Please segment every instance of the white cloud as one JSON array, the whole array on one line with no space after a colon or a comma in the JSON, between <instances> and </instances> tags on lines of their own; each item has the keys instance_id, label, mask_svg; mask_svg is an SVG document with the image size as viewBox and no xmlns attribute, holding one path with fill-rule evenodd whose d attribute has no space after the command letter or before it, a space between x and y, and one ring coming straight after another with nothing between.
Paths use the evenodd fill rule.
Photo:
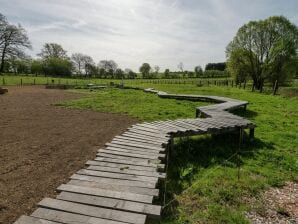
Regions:
<instances>
[{"instance_id":1,"label":"white cloud","mask_svg":"<svg viewBox=\"0 0 298 224\"><path fill-rule=\"evenodd\" d=\"M110 0L106 1L90 0L73 1L69 0L0 0L2 13L15 23L19 22L27 29L34 48L32 55L38 53L44 42L55 42L61 44L69 53L80 52L91 55L97 61L104 59L114 59L122 68L129 67L135 70L144 62L148 62L153 65L160 65L162 69L169 68L173 70L177 69L177 65L181 60L187 69L192 70L195 65L203 65L209 62L225 61L225 47L235 34L238 28L244 23L252 19L258 19L273 15L283 14L297 23L296 9L298 5L295 0L280 1L276 0L188 0Z\"/></svg>"}]
</instances>

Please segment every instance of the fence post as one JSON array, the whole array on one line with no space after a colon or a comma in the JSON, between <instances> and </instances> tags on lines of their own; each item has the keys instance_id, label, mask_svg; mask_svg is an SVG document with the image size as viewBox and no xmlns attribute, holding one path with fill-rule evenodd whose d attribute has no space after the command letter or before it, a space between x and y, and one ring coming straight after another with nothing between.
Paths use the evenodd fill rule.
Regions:
<instances>
[{"instance_id":1,"label":"fence post","mask_svg":"<svg viewBox=\"0 0 298 224\"><path fill-rule=\"evenodd\" d=\"M244 85L243 87L245 90L246 86L246 80L244 80Z\"/></svg>"},{"instance_id":2,"label":"fence post","mask_svg":"<svg viewBox=\"0 0 298 224\"><path fill-rule=\"evenodd\" d=\"M274 86L273 95L276 95L278 88L278 80L276 80Z\"/></svg>"},{"instance_id":3,"label":"fence post","mask_svg":"<svg viewBox=\"0 0 298 224\"><path fill-rule=\"evenodd\" d=\"M21 77L20 84L22 87L23 83L22 78Z\"/></svg>"},{"instance_id":4,"label":"fence post","mask_svg":"<svg viewBox=\"0 0 298 224\"><path fill-rule=\"evenodd\" d=\"M34 86L36 83L36 81L34 77Z\"/></svg>"}]
</instances>

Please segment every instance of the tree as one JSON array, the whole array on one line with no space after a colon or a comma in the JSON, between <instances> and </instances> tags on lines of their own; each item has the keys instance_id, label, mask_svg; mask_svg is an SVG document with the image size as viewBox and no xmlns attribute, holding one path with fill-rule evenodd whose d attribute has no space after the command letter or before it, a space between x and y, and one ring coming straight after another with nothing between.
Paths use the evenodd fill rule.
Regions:
<instances>
[{"instance_id":1,"label":"tree","mask_svg":"<svg viewBox=\"0 0 298 224\"><path fill-rule=\"evenodd\" d=\"M226 64L225 62L222 62L218 63L210 63L206 64L205 69L206 70L215 70L224 71L226 68Z\"/></svg>"},{"instance_id":2,"label":"tree","mask_svg":"<svg viewBox=\"0 0 298 224\"><path fill-rule=\"evenodd\" d=\"M51 76L70 76L72 73L73 66L70 60L61 58L53 57L52 57L43 61L43 68L46 75Z\"/></svg>"},{"instance_id":3,"label":"tree","mask_svg":"<svg viewBox=\"0 0 298 224\"><path fill-rule=\"evenodd\" d=\"M82 68L86 67L85 66L84 63L84 59L85 55L81 53L76 53L72 54L71 58L72 62L73 60L74 66L76 69L77 74L81 74L82 72L81 73Z\"/></svg>"},{"instance_id":4,"label":"tree","mask_svg":"<svg viewBox=\"0 0 298 224\"><path fill-rule=\"evenodd\" d=\"M101 60L98 65L99 68L103 68L104 69L106 73L110 73L112 76L114 72L115 72L118 67L117 63L115 61L111 60Z\"/></svg>"},{"instance_id":5,"label":"tree","mask_svg":"<svg viewBox=\"0 0 298 224\"><path fill-rule=\"evenodd\" d=\"M119 69L116 69L115 73L115 77L116 79L120 79L124 78L124 71L123 73L122 69L118 68Z\"/></svg>"},{"instance_id":6,"label":"tree","mask_svg":"<svg viewBox=\"0 0 298 224\"><path fill-rule=\"evenodd\" d=\"M145 78L149 78L150 77L150 73L151 67L149 63L143 63L141 67L140 66L139 70L142 74L144 79Z\"/></svg>"},{"instance_id":7,"label":"tree","mask_svg":"<svg viewBox=\"0 0 298 224\"><path fill-rule=\"evenodd\" d=\"M158 73L160 69L161 68L157 65L154 66L154 71L157 75Z\"/></svg>"},{"instance_id":8,"label":"tree","mask_svg":"<svg viewBox=\"0 0 298 224\"><path fill-rule=\"evenodd\" d=\"M169 69L165 69L164 74L165 79L166 78L170 78L170 70Z\"/></svg>"},{"instance_id":9,"label":"tree","mask_svg":"<svg viewBox=\"0 0 298 224\"><path fill-rule=\"evenodd\" d=\"M249 22L241 27L234 38L229 44L226 49L226 54L227 54L229 70L231 71L233 76L239 75L243 76L242 72L245 72L252 78L254 87L261 90L265 80L276 79L277 81L286 79L286 71L288 62L297 56L298 42L298 29L296 25L292 24L289 20L282 16L274 16L263 20Z\"/></svg>"},{"instance_id":10,"label":"tree","mask_svg":"<svg viewBox=\"0 0 298 224\"><path fill-rule=\"evenodd\" d=\"M194 69L194 70L196 77L200 77L203 76L203 71L201 66L196 66Z\"/></svg>"},{"instance_id":11,"label":"tree","mask_svg":"<svg viewBox=\"0 0 298 224\"><path fill-rule=\"evenodd\" d=\"M184 66L182 62L180 62L177 66L180 71L183 72L184 70Z\"/></svg>"},{"instance_id":12,"label":"tree","mask_svg":"<svg viewBox=\"0 0 298 224\"><path fill-rule=\"evenodd\" d=\"M5 60L9 59L10 58L19 58L23 56L24 56L24 49L29 49L31 48L31 44L27 35L26 31L20 24L16 25L9 24L6 19L1 13L0 16L0 53L1 61L0 72L3 72L4 68Z\"/></svg>"},{"instance_id":13,"label":"tree","mask_svg":"<svg viewBox=\"0 0 298 224\"><path fill-rule=\"evenodd\" d=\"M125 74L128 79L135 79L137 76L137 74L130 69L128 68L127 67L124 71Z\"/></svg>"},{"instance_id":14,"label":"tree","mask_svg":"<svg viewBox=\"0 0 298 224\"><path fill-rule=\"evenodd\" d=\"M39 59L35 59L37 60L33 60L31 63L31 73L35 74L36 76L44 73L43 65L43 61Z\"/></svg>"},{"instance_id":15,"label":"tree","mask_svg":"<svg viewBox=\"0 0 298 224\"><path fill-rule=\"evenodd\" d=\"M41 53L40 53L37 55L44 59L55 58L68 59L67 53L63 48L62 46L56 43L45 43L42 49L41 48Z\"/></svg>"}]
</instances>

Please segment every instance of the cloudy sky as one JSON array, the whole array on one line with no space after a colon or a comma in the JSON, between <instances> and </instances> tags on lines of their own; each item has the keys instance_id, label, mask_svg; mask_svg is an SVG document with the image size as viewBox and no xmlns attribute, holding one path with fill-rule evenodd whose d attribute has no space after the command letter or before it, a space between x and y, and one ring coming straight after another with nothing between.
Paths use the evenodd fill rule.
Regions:
<instances>
[{"instance_id":1,"label":"cloudy sky","mask_svg":"<svg viewBox=\"0 0 298 224\"><path fill-rule=\"evenodd\" d=\"M103 59L114 59L121 68L130 68L137 70L144 61L154 65L159 65L162 69L169 68L177 71L177 63L183 62L185 69L192 70L197 65L204 65L209 62L220 62L225 60L225 47L234 36L240 26L251 20L261 19L274 15L283 15L287 17L298 26L298 0L292 0L71 0L0 0L0 13L4 14L12 23L21 23L27 31L33 46L32 56L36 56L45 42L53 42L61 44L70 54L76 52L81 52L92 56L96 62Z\"/></svg>"}]
</instances>

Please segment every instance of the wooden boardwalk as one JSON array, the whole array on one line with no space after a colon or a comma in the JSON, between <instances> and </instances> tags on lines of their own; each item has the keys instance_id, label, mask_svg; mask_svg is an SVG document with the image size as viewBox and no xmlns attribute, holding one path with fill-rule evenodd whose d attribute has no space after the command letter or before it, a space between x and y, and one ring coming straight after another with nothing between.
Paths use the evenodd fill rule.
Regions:
<instances>
[{"instance_id":1,"label":"wooden boardwalk","mask_svg":"<svg viewBox=\"0 0 298 224\"><path fill-rule=\"evenodd\" d=\"M228 98L212 96L184 95L169 94L151 89L147 89L143 91L154 93L163 98L200 101L210 101L218 103L206 106L196 108L197 119L182 119L150 122L146 122L134 125L129 128L121 135L117 136L103 148L99 149L95 159L87 162L85 168L80 170L71 176L69 182L58 187L59 194L56 199L45 198L38 204L38 208L29 216L21 216L14 224L52 224L56 223L77 224L118 224L122 223L143 224L149 219L159 219L162 206L156 205L155 201L161 194L158 188L166 179L165 169L168 153L174 137L195 135L211 133L212 134L248 128L253 136L254 124L243 118L227 112L240 107L246 107L248 102Z\"/></svg>"}]
</instances>

